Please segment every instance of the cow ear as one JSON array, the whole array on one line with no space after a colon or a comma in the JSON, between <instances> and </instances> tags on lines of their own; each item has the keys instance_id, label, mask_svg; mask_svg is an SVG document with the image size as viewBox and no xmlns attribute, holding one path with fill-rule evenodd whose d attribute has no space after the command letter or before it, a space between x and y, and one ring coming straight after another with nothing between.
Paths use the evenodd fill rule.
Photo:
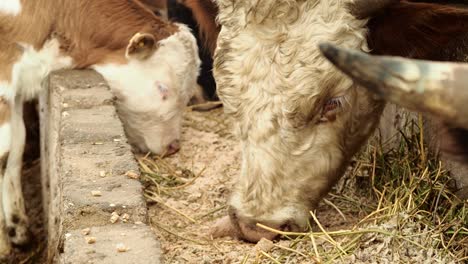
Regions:
<instances>
[{"instance_id":1,"label":"cow ear","mask_svg":"<svg viewBox=\"0 0 468 264\"><path fill-rule=\"evenodd\" d=\"M126 50L126 56L128 59L133 58L140 60L144 60L152 56L157 49L158 48L158 44L152 34L144 33L136 33L130 40Z\"/></svg>"}]
</instances>

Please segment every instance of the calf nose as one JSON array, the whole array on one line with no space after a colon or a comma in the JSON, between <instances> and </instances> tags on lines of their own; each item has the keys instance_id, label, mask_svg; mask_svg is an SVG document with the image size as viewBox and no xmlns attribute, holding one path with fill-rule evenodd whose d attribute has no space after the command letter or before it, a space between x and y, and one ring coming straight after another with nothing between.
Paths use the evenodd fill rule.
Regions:
<instances>
[{"instance_id":1,"label":"calf nose","mask_svg":"<svg viewBox=\"0 0 468 264\"><path fill-rule=\"evenodd\" d=\"M173 141L168 145L166 153L166 155L171 155L179 151L180 149L180 140L177 139Z\"/></svg>"}]
</instances>

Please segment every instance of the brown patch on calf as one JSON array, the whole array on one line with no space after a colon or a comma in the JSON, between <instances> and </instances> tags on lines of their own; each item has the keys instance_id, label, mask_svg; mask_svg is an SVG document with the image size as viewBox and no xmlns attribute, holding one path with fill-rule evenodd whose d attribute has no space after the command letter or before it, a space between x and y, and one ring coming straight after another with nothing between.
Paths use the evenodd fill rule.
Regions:
<instances>
[{"instance_id":1,"label":"brown patch on calf","mask_svg":"<svg viewBox=\"0 0 468 264\"><path fill-rule=\"evenodd\" d=\"M9 103L6 99L1 96L0 97L0 126L4 124L5 123L9 122L9 121L11 117L11 107Z\"/></svg>"},{"instance_id":2,"label":"brown patch on calf","mask_svg":"<svg viewBox=\"0 0 468 264\"><path fill-rule=\"evenodd\" d=\"M2 18L0 15L0 84L7 85L7 87L4 87L6 89L11 89L13 88L8 86L11 82L12 78L12 71L14 63L17 61L22 52L22 49L16 43L12 43L3 39L2 32Z\"/></svg>"},{"instance_id":3,"label":"brown patch on calf","mask_svg":"<svg viewBox=\"0 0 468 264\"><path fill-rule=\"evenodd\" d=\"M151 10L138 1L134 0L66 1L39 0L35 1L22 1L22 12L16 16L0 15L0 48L19 42L29 44L39 50L48 39L57 38L64 54L72 57L76 68L85 68L92 65L110 61L112 62L125 63L125 50L131 38L138 32L145 32L152 35L157 42L178 32L178 27L174 24L167 22L153 14ZM4 62L3 57L10 52L0 50L0 61ZM0 79L6 79L1 76L4 67L0 64Z\"/></svg>"},{"instance_id":4,"label":"brown patch on calf","mask_svg":"<svg viewBox=\"0 0 468 264\"><path fill-rule=\"evenodd\" d=\"M80 12L74 11L69 15L73 15L77 23L71 27L77 29L70 32L68 25L62 28L60 26L58 32L69 32L67 38L72 40L72 49L70 53L74 59L78 67L86 67L101 62L113 53L121 54L125 54L125 50L131 38L138 32L144 32L153 36L156 43L178 32L178 28L175 24L167 23L153 13L145 6L137 1L128 0L126 1L87 1L88 9L88 13L86 17L82 17ZM76 4L73 8L84 9L82 5Z\"/></svg>"},{"instance_id":5,"label":"brown patch on calf","mask_svg":"<svg viewBox=\"0 0 468 264\"><path fill-rule=\"evenodd\" d=\"M146 5L154 12L154 11L163 10L167 8L167 0L141 0L142 3Z\"/></svg>"}]
</instances>

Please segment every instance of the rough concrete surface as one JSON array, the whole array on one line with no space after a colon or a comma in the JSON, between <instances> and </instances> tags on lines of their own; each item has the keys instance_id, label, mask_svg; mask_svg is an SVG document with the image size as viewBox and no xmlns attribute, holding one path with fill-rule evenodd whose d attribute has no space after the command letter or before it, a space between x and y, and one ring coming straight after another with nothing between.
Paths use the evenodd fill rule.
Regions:
<instances>
[{"instance_id":1,"label":"rough concrete surface","mask_svg":"<svg viewBox=\"0 0 468 264\"><path fill-rule=\"evenodd\" d=\"M41 148L43 175L45 208L48 219L48 260L60 263L159 263L159 246L151 230L146 224L148 219L146 206L143 196L141 183L137 180L127 177L126 173L130 171L138 173L138 167L125 137L122 125L112 104L112 95L101 76L92 71L64 71L51 75L46 83L47 91L40 99L41 119ZM87 244L79 232L89 227L98 239L94 244ZM117 254L116 245L122 238L126 239L131 250ZM114 212L120 216L115 224L109 222ZM123 215L128 225L120 225Z\"/></svg>"},{"instance_id":2,"label":"rough concrete surface","mask_svg":"<svg viewBox=\"0 0 468 264\"><path fill-rule=\"evenodd\" d=\"M147 225L138 225L118 224L120 225L95 227L90 229L89 235L83 235L81 230L72 230L66 234L64 251L67 253L62 255L61 263L68 264L124 264L151 264L158 263L160 253L159 248L160 246L153 233ZM92 244L88 244L87 240L93 239L94 237L96 241Z\"/></svg>"}]
</instances>

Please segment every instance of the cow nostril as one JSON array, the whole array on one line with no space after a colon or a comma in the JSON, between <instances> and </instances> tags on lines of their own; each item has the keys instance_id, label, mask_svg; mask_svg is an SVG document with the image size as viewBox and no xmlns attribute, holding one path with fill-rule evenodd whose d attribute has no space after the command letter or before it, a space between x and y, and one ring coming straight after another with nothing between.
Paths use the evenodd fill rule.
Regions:
<instances>
[{"instance_id":1,"label":"cow nostril","mask_svg":"<svg viewBox=\"0 0 468 264\"><path fill-rule=\"evenodd\" d=\"M229 209L229 217L236 236L241 239L251 242L255 243L259 241L263 238L273 240L278 237L278 233L265 229L256 224L261 222L251 219L247 219L240 217L236 209L232 205ZM290 221L286 221L283 225L271 224L262 224L262 225L281 231L287 231L291 229Z\"/></svg>"},{"instance_id":2,"label":"cow nostril","mask_svg":"<svg viewBox=\"0 0 468 264\"><path fill-rule=\"evenodd\" d=\"M179 140L175 140L168 146L172 149L175 150L179 150L180 148L180 142Z\"/></svg>"},{"instance_id":3,"label":"cow nostril","mask_svg":"<svg viewBox=\"0 0 468 264\"><path fill-rule=\"evenodd\" d=\"M286 232L290 232L293 231L292 226L290 221L289 221L285 222L285 223L281 225L279 229L282 231Z\"/></svg>"},{"instance_id":4,"label":"cow nostril","mask_svg":"<svg viewBox=\"0 0 468 264\"><path fill-rule=\"evenodd\" d=\"M180 149L180 140L175 140L173 141L168 145L166 155L171 155L179 151Z\"/></svg>"}]
</instances>

